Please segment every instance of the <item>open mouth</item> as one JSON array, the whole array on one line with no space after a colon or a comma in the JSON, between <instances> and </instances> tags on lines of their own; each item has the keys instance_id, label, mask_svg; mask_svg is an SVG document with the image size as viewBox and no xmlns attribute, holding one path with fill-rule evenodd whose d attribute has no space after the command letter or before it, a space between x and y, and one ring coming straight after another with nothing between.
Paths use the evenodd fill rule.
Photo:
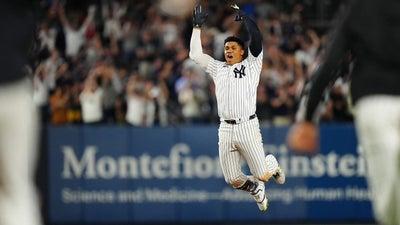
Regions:
<instances>
[{"instance_id":1,"label":"open mouth","mask_svg":"<svg viewBox=\"0 0 400 225\"><path fill-rule=\"evenodd\" d=\"M230 55L225 56L229 59L233 59L233 57L234 56Z\"/></svg>"}]
</instances>

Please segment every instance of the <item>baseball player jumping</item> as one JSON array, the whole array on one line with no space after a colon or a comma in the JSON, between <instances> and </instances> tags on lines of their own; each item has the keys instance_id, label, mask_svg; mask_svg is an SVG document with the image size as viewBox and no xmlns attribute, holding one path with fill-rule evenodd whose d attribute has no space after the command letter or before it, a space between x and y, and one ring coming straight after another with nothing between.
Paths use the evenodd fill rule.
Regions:
<instances>
[{"instance_id":1,"label":"baseball player jumping","mask_svg":"<svg viewBox=\"0 0 400 225\"><path fill-rule=\"evenodd\" d=\"M245 45L243 41L237 37L232 36L225 39L224 54L226 62L219 61L204 53L201 44L201 27L205 22L207 14L202 8L200 4L196 4L193 15L193 30L190 43L190 51L189 56L210 74L215 84L218 109L218 113L221 121L218 133L219 137L219 154L221 166L225 180L229 184L234 188L249 192L254 198L258 206L261 211L266 211L268 206L268 200L266 196L264 182L267 182L273 176L278 184L283 184L285 181L285 175L274 156L270 155L265 156L258 120L255 114L256 108L256 93L262 67L263 54L262 45L262 36L255 22L244 14L236 4L232 6L237 12L236 21L242 21L247 29L250 37L249 51L248 55L245 59L246 52ZM242 172L240 161L243 156L250 169L252 176L247 176Z\"/></svg>"}]
</instances>

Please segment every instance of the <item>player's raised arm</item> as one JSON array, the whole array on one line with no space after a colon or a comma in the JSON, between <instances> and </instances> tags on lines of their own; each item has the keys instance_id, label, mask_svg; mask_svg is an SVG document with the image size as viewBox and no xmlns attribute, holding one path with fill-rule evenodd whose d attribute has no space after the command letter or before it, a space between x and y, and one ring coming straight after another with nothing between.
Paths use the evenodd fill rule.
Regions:
<instances>
[{"instance_id":1,"label":"player's raised arm","mask_svg":"<svg viewBox=\"0 0 400 225\"><path fill-rule=\"evenodd\" d=\"M201 43L201 27L204 23L206 21L207 13L203 10L201 5L197 4L195 7L193 14L193 29L191 38L190 43L190 48L189 57L197 63L199 64L205 69L207 68L209 63L212 58L212 57L208 55L203 53L203 51Z\"/></svg>"},{"instance_id":2,"label":"player's raised arm","mask_svg":"<svg viewBox=\"0 0 400 225\"><path fill-rule=\"evenodd\" d=\"M244 17L244 23L247 29L250 36L250 43L249 48L252 55L256 57L261 53L262 49L262 37L261 33L256 24L252 19L248 17Z\"/></svg>"},{"instance_id":3,"label":"player's raised arm","mask_svg":"<svg viewBox=\"0 0 400 225\"><path fill-rule=\"evenodd\" d=\"M237 5L233 5L232 8L236 10L238 14L237 15L235 19L237 21L243 21L248 32L250 37L250 41L249 48L252 55L256 57L261 53L262 49L262 36L260 31L255 21L248 16L242 11L241 11Z\"/></svg>"}]
</instances>

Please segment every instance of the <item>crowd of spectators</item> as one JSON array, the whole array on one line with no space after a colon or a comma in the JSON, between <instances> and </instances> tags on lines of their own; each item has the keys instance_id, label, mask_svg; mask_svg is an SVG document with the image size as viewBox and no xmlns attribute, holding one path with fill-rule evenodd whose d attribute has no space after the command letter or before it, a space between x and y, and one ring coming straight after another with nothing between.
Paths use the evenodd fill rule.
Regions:
<instances>
[{"instance_id":1,"label":"crowd of spectators","mask_svg":"<svg viewBox=\"0 0 400 225\"><path fill-rule=\"evenodd\" d=\"M214 87L211 80L188 56L188 47L192 28L191 15L180 17L174 17L163 14L154 1L139 0L131 1L123 0L113 1L101 0L89 5L84 3L68 4L57 1L42 1L41 7L43 12L38 29L38 51L32 63L32 70L34 85L34 100L42 111L42 121L57 125L83 123L96 124L100 123L127 124L143 127L207 123L218 121ZM293 4L286 11L280 10L268 1L259 1L241 5L245 11L256 18L264 39L264 61L257 98L257 115L263 125L287 125L293 121L301 92L312 71L317 65L325 45L325 32L312 27L303 16L305 6L301 4ZM223 60L223 40L230 35L238 35L246 39L246 32L240 23L235 22L232 10L217 1L208 1L209 17L203 32L203 46L206 52L215 58ZM348 93L348 83L344 77L340 82L334 84L331 92L326 94L326 103L321 108L322 120L326 122L352 121L347 97ZM341 73L346 74L345 69Z\"/></svg>"}]
</instances>

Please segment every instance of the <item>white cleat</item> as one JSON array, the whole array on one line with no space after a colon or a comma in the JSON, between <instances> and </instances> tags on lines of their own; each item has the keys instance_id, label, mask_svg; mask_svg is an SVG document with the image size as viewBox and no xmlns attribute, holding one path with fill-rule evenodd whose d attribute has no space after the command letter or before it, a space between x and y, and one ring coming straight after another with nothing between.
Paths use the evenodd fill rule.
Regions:
<instances>
[{"instance_id":1,"label":"white cleat","mask_svg":"<svg viewBox=\"0 0 400 225\"><path fill-rule=\"evenodd\" d=\"M257 186L254 191L250 192L256 202L258 207L260 211L264 212L267 210L268 206L268 200L266 196L264 182L257 180L259 179L254 179L254 177L251 177L251 180L256 183Z\"/></svg>"},{"instance_id":2,"label":"white cleat","mask_svg":"<svg viewBox=\"0 0 400 225\"><path fill-rule=\"evenodd\" d=\"M275 180L277 184L284 184L286 179L285 178L285 174L283 170L284 169L281 169L278 162L274 156L270 154L266 156L266 160L268 171L271 173Z\"/></svg>"}]
</instances>

